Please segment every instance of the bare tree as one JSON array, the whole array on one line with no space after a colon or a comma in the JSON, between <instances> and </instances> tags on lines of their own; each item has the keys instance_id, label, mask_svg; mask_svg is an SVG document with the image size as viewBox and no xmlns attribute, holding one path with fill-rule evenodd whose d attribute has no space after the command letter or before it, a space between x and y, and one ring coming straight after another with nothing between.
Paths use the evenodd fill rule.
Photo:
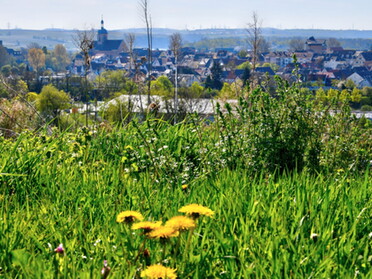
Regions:
<instances>
[{"instance_id":1,"label":"bare tree","mask_svg":"<svg viewBox=\"0 0 372 279\"><path fill-rule=\"evenodd\" d=\"M136 37L137 36L133 33L127 33L125 36L125 42L127 46L129 55L129 72L133 72L132 71L134 67L134 76L133 80L137 85L138 87L138 78L137 78L139 70L139 65L137 62L137 56L134 52L134 48ZM142 99L140 95L140 90L137 90L138 97L140 104L140 108L143 113L143 110ZM128 112L132 108L131 99L131 91L129 91L128 108Z\"/></svg>"},{"instance_id":2,"label":"bare tree","mask_svg":"<svg viewBox=\"0 0 372 279\"><path fill-rule=\"evenodd\" d=\"M128 48L129 56L129 69L132 70L132 68L135 62L134 59L134 46L136 38L136 35L133 33L129 33L125 34L125 42Z\"/></svg>"},{"instance_id":3,"label":"bare tree","mask_svg":"<svg viewBox=\"0 0 372 279\"><path fill-rule=\"evenodd\" d=\"M94 40L95 34L93 29L91 30L77 31L76 35L73 38L74 43L83 56L84 57L85 75L86 76L90 68L91 59L90 56L90 50L93 49L94 45Z\"/></svg>"},{"instance_id":4,"label":"bare tree","mask_svg":"<svg viewBox=\"0 0 372 279\"><path fill-rule=\"evenodd\" d=\"M148 47L148 56L147 60L148 70L148 107L151 103L151 99L150 97L151 91L151 84L152 64L152 38L153 40L152 31L152 23L151 14L149 13L148 0L139 0L141 11L142 9L142 19L144 22L146 26L147 37Z\"/></svg>"},{"instance_id":5,"label":"bare tree","mask_svg":"<svg viewBox=\"0 0 372 279\"><path fill-rule=\"evenodd\" d=\"M255 71L258 61L260 48L263 40L261 26L262 26L262 22L259 18L256 12L252 12L252 22L248 23L247 34L248 32L248 42L252 50L252 72L256 72Z\"/></svg>"},{"instance_id":6,"label":"bare tree","mask_svg":"<svg viewBox=\"0 0 372 279\"><path fill-rule=\"evenodd\" d=\"M93 29L90 30L79 31L78 30L76 34L73 38L75 45L79 50L83 56L84 58L84 64L85 70L84 74L85 82L85 87L86 107L86 126L88 126L88 83L87 76L90 69L91 62L90 51L94 46L94 40L95 34Z\"/></svg>"},{"instance_id":7,"label":"bare tree","mask_svg":"<svg viewBox=\"0 0 372 279\"><path fill-rule=\"evenodd\" d=\"M178 104L178 60L180 56L181 52L182 42L182 38L180 33L173 33L170 37L170 43L169 48L173 53L175 60L175 97L174 101L175 115L174 120L175 124L177 122Z\"/></svg>"},{"instance_id":8,"label":"bare tree","mask_svg":"<svg viewBox=\"0 0 372 279\"><path fill-rule=\"evenodd\" d=\"M305 40L300 38L294 38L289 41L289 46L291 51L301 51L305 49Z\"/></svg>"}]
</instances>

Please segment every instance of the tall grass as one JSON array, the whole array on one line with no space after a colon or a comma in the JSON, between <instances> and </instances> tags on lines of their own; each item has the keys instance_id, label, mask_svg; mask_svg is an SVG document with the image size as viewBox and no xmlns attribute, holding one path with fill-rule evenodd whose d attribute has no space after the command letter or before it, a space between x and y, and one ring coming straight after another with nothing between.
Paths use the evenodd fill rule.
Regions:
<instances>
[{"instance_id":1,"label":"tall grass","mask_svg":"<svg viewBox=\"0 0 372 279\"><path fill-rule=\"evenodd\" d=\"M63 133L54 136L23 134L15 141L2 139L1 152L0 205L0 275L5 278L99 278L104 259L111 267L110 278L138 278L146 265L159 263L177 269L178 278L325 278L350 278L356 276L368 279L371 275L372 189L368 170L361 174L348 169L317 175L306 172L276 175L265 171L252 172L242 167L227 168L222 161L217 162L217 153L212 148L214 140L218 141L219 135L212 128L193 125L193 121L175 126L154 120L142 124L134 123L117 132L92 134L88 129L76 134ZM123 210L136 210L142 213L146 220L165 221L178 214L179 207L193 203L201 204L215 211L214 218L201 218L193 232L189 248L187 234L171 239L166 250L160 242L152 239L146 241L145 247L151 256L144 256L143 235L137 231L132 231L128 225L116 223L116 215ZM53 251L62 242L66 255L60 256Z\"/></svg>"},{"instance_id":2,"label":"tall grass","mask_svg":"<svg viewBox=\"0 0 372 279\"><path fill-rule=\"evenodd\" d=\"M371 133L370 122L353 118L346 106L335 112L331 107L319 108L298 87L279 80L277 95L274 99L261 89L254 90L249 96L241 99L237 108L226 106L224 113L220 107L215 123L205 123L194 114L175 126L158 119L148 119L141 123L135 120L109 133L103 125L97 132L84 128L72 133L55 131L51 134L23 132L15 139L0 138L0 278L98 278L105 259L111 269L109 278L140 278L142 271L152 264L162 264L175 270L180 278L372 278L372 193L370 169L371 155ZM177 211L183 206L195 203L205 206L214 211L214 218L200 217L195 228L167 240L149 239L140 231L132 230L130 224L117 222L116 217L121 211L132 210L140 212L147 221L164 221L181 214Z\"/></svg>"}]
</instances>

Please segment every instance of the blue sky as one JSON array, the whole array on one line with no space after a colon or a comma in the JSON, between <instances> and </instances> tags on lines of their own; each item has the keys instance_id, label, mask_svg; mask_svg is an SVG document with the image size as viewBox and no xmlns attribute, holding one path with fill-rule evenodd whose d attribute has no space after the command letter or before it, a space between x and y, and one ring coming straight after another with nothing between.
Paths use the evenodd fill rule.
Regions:
<instances>
[{"instance_id":1,"label":"blue sky","mask_svg":"<svg viewBox=\"0 0 372 279\"><path fill-rule=\"evenodd\" d=\"M179 29L217 28L244 28L249 21L252 12L256 11L261 19L263 27L286 28L346 29L372 30L372 0L238 0L148 0L154 27L162 27ZM71 29L98 28L101 15L104 16L106 28L111 30L145 26L140 18L139 0L16 0L0 0L0 29L15 28L31 29L60 28Z\"/></svg>"}]
</instances>

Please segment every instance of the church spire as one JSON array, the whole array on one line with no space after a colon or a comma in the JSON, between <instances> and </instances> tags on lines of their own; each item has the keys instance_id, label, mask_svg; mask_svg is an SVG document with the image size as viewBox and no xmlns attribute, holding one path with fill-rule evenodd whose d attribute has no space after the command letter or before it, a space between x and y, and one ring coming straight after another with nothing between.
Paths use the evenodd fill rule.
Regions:
<instances>
[{"instance_id":1,"label":"church spire","mask_svg":"<svg viewBox=\"0 0 372 279\"><path fill-rule=\"evenodd\" d=\"M101 29L104 29L104 24L103 15L101 15Z\"/></svg>"}]
</instances>

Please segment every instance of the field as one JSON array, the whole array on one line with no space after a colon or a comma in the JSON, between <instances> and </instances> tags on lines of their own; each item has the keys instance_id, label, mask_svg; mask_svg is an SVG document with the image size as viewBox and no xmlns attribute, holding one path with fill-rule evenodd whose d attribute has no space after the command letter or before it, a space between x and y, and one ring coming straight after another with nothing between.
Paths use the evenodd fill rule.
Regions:
<instances>
[{"instance_id":1,"label":"field","mask_svg":"<svg viewBox=\"0 0 372 279\"><path fill-rule=\"evenodd\" d=\"M371 124L369 120L353 118L348 105L343 106L335 99L338 110L320 107L294 85L281 83L274 98L259 89L253 90L247 98L241 98L237 107L218 108L213 124L192 115L175 125L151 115L141 121L134 119L115 127L106 124L62 131L54 127L36 132L23 132L13 138L0 137L0 278L142 278L312 278L372 278L372 249ZM168 269L166 275L153 275L161 269L158 263Z\"/></svg>"},{"instance_id":2,"label":"field","mask_svg":"<svg viewBox=\"0 0 372 279\"><path fill-rule=\"evenodd\" d=\"M8 278L99 278L104 259L112 269L108 278L139 278L146 265L160 263L175 270L180 278L371 278L372 238L372 188L368 171L362 174L342 169L327 174L291 173L248 172L245 168L219 167L213 164L212 154L199 145L213 140L212 128L207 126L198 130L194 125L182 123L174 126L156 120L141 124L128 124L125 129L109 132L101 130L95 134L85 129L77 133L57 133L52 136L46 134L36 137L30 133L21 134L17 140L1 139L1 170L0 277ZM181 215L178 211L183 206L195 203L205 206L214 212L213 216L199 216L195 228L168 239L149 239L139 231L131 229L132 224L116 222L117 215L122 211L133 210L142 214L146 220L165 222L174 216ZM63 243L63 254L54 252Z\"/></svg>"}]
</instances>

